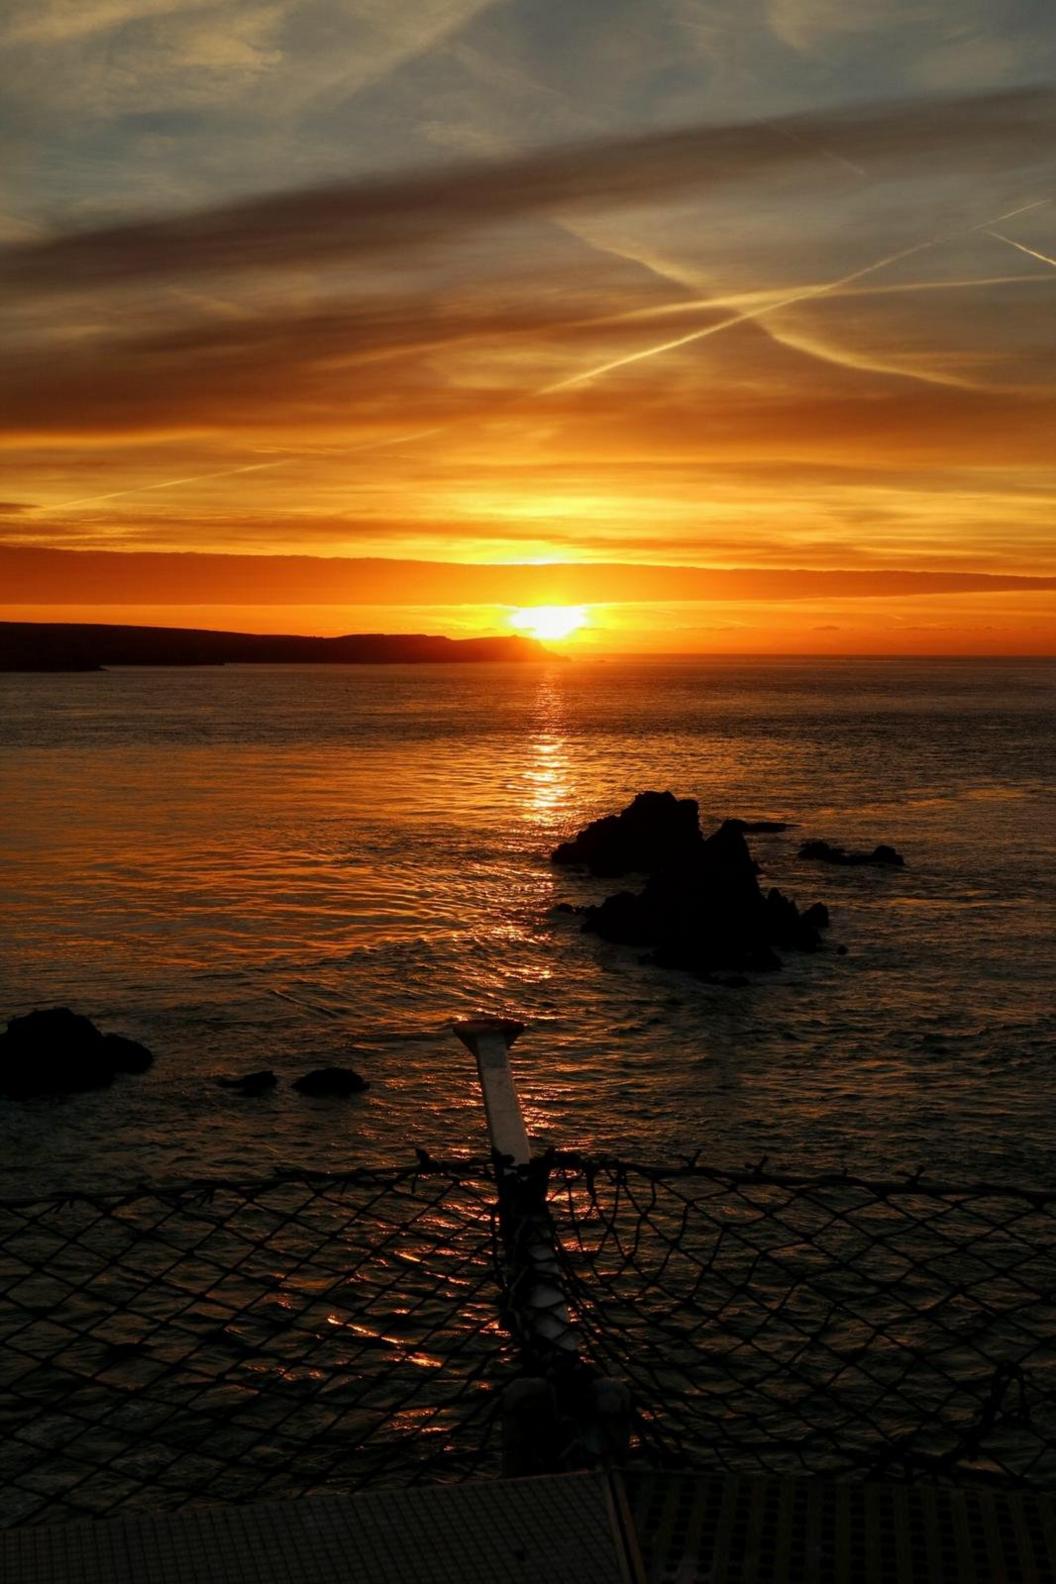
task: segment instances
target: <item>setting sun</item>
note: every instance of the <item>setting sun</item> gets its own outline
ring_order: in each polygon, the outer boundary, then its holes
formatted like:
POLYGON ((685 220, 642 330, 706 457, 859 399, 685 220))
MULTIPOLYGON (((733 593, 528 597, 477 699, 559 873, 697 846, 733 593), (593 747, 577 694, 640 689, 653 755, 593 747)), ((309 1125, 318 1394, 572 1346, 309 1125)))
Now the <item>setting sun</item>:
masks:
POLYGON ((513 612, 509 617, 510 625, 539 640, 558 640, 567 637, 586 623, 586 612, 583 606, 549 605, 523 608, 513 612))

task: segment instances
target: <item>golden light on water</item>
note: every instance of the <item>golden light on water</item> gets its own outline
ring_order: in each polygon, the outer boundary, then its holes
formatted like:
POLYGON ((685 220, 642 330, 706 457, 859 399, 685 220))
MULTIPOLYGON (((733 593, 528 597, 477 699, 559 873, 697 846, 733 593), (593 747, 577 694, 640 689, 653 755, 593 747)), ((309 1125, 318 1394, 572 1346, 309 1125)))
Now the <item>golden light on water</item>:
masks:
POLYGON ((539 640, 558 640, 568 637, 587 623, 586 609, 582 606, 544 605, 518 609, 510 615, 509 620, 511 626, 539 640))

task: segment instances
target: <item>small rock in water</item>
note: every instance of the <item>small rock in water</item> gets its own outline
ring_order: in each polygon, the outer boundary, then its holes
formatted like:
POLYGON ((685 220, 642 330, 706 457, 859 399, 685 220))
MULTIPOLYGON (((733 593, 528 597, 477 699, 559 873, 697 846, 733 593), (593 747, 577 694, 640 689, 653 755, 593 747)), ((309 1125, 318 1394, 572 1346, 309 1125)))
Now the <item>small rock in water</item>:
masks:
POLYGON ((855 850, 849 851, 842 847, 819 839, 813 839, 802 844, 798 854, 800 858, 846 866, 876 866, 903 867, 906 861, 891 845, 879 844, 870 852, 855 850))
POLYGON ((788 830, 791 822, 767 820, 747 820, 740 818, 731 818, 725 822, 746 835, 753 834, 779 833, 788 830))
POLYGON ((270 1070, 261 1070, 243 1075, 223 1075, 216 1078, 215 1082, 219 1086, 249 1097, 257 1096, 274 1088, 278 1082, 275 1073, 270 1070))
POLYGON ((354 1069, 336 1066, 313 1070, 293 1082, 292 1087, 300 1093, 310 1096, 345 1096, 363 1091, 370 1086, 354 1069))
POLYGON ((102 1033, 87 1017, 63 1007, 39 1010, 11 1019, 0 1041, 0 1092, 16 1098, 47 1094, 73 1093, 108 1086, 118 1073, 143 1073, 154 1061, 151 1052, 139 1042, 120 1035, 102 1033))

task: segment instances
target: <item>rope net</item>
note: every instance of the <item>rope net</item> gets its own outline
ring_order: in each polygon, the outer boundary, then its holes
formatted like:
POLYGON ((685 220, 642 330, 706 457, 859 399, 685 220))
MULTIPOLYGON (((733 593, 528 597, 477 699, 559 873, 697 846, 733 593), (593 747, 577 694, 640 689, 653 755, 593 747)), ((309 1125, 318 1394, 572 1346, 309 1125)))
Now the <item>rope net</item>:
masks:
MULTIPOLYGON (((412 1167, 336 1175, 308 1174, 0 1204, 0 1523, 13 1524, 215 1500, 259 1499, 494 1474, 500 1469, 501 1389, 538 1365, 531 1351, 539 1287, 517 1251, 517 1215, 499 1208, 491 1164, 422 1158, 412 1167)), ((644 1465, 910 1477, 922 1472, 1045 1487, 1056 1477, 1056 1192, 717 1171, 690 1164, 665 1169, 563 1154, 528 1167, 545 1193, 560 1279, 584 1369, 628 1381, 635 1405, 631 1461, 644 1465)))

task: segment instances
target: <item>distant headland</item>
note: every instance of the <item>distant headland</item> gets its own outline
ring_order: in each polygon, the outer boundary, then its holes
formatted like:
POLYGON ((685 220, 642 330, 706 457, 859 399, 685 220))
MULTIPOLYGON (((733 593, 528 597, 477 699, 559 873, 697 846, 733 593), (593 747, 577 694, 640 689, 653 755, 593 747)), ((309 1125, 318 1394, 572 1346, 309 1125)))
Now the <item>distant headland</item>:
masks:
POLYGON ((364 664, 525 661, 553 658, 538 641, 518 636, 458 639, 418 634, 354 634, 332 637, 235 633, 222 631, 93 624, 0 622, 0 672, 95 672, 110 666, 218 666, 232 664, 364 664))

